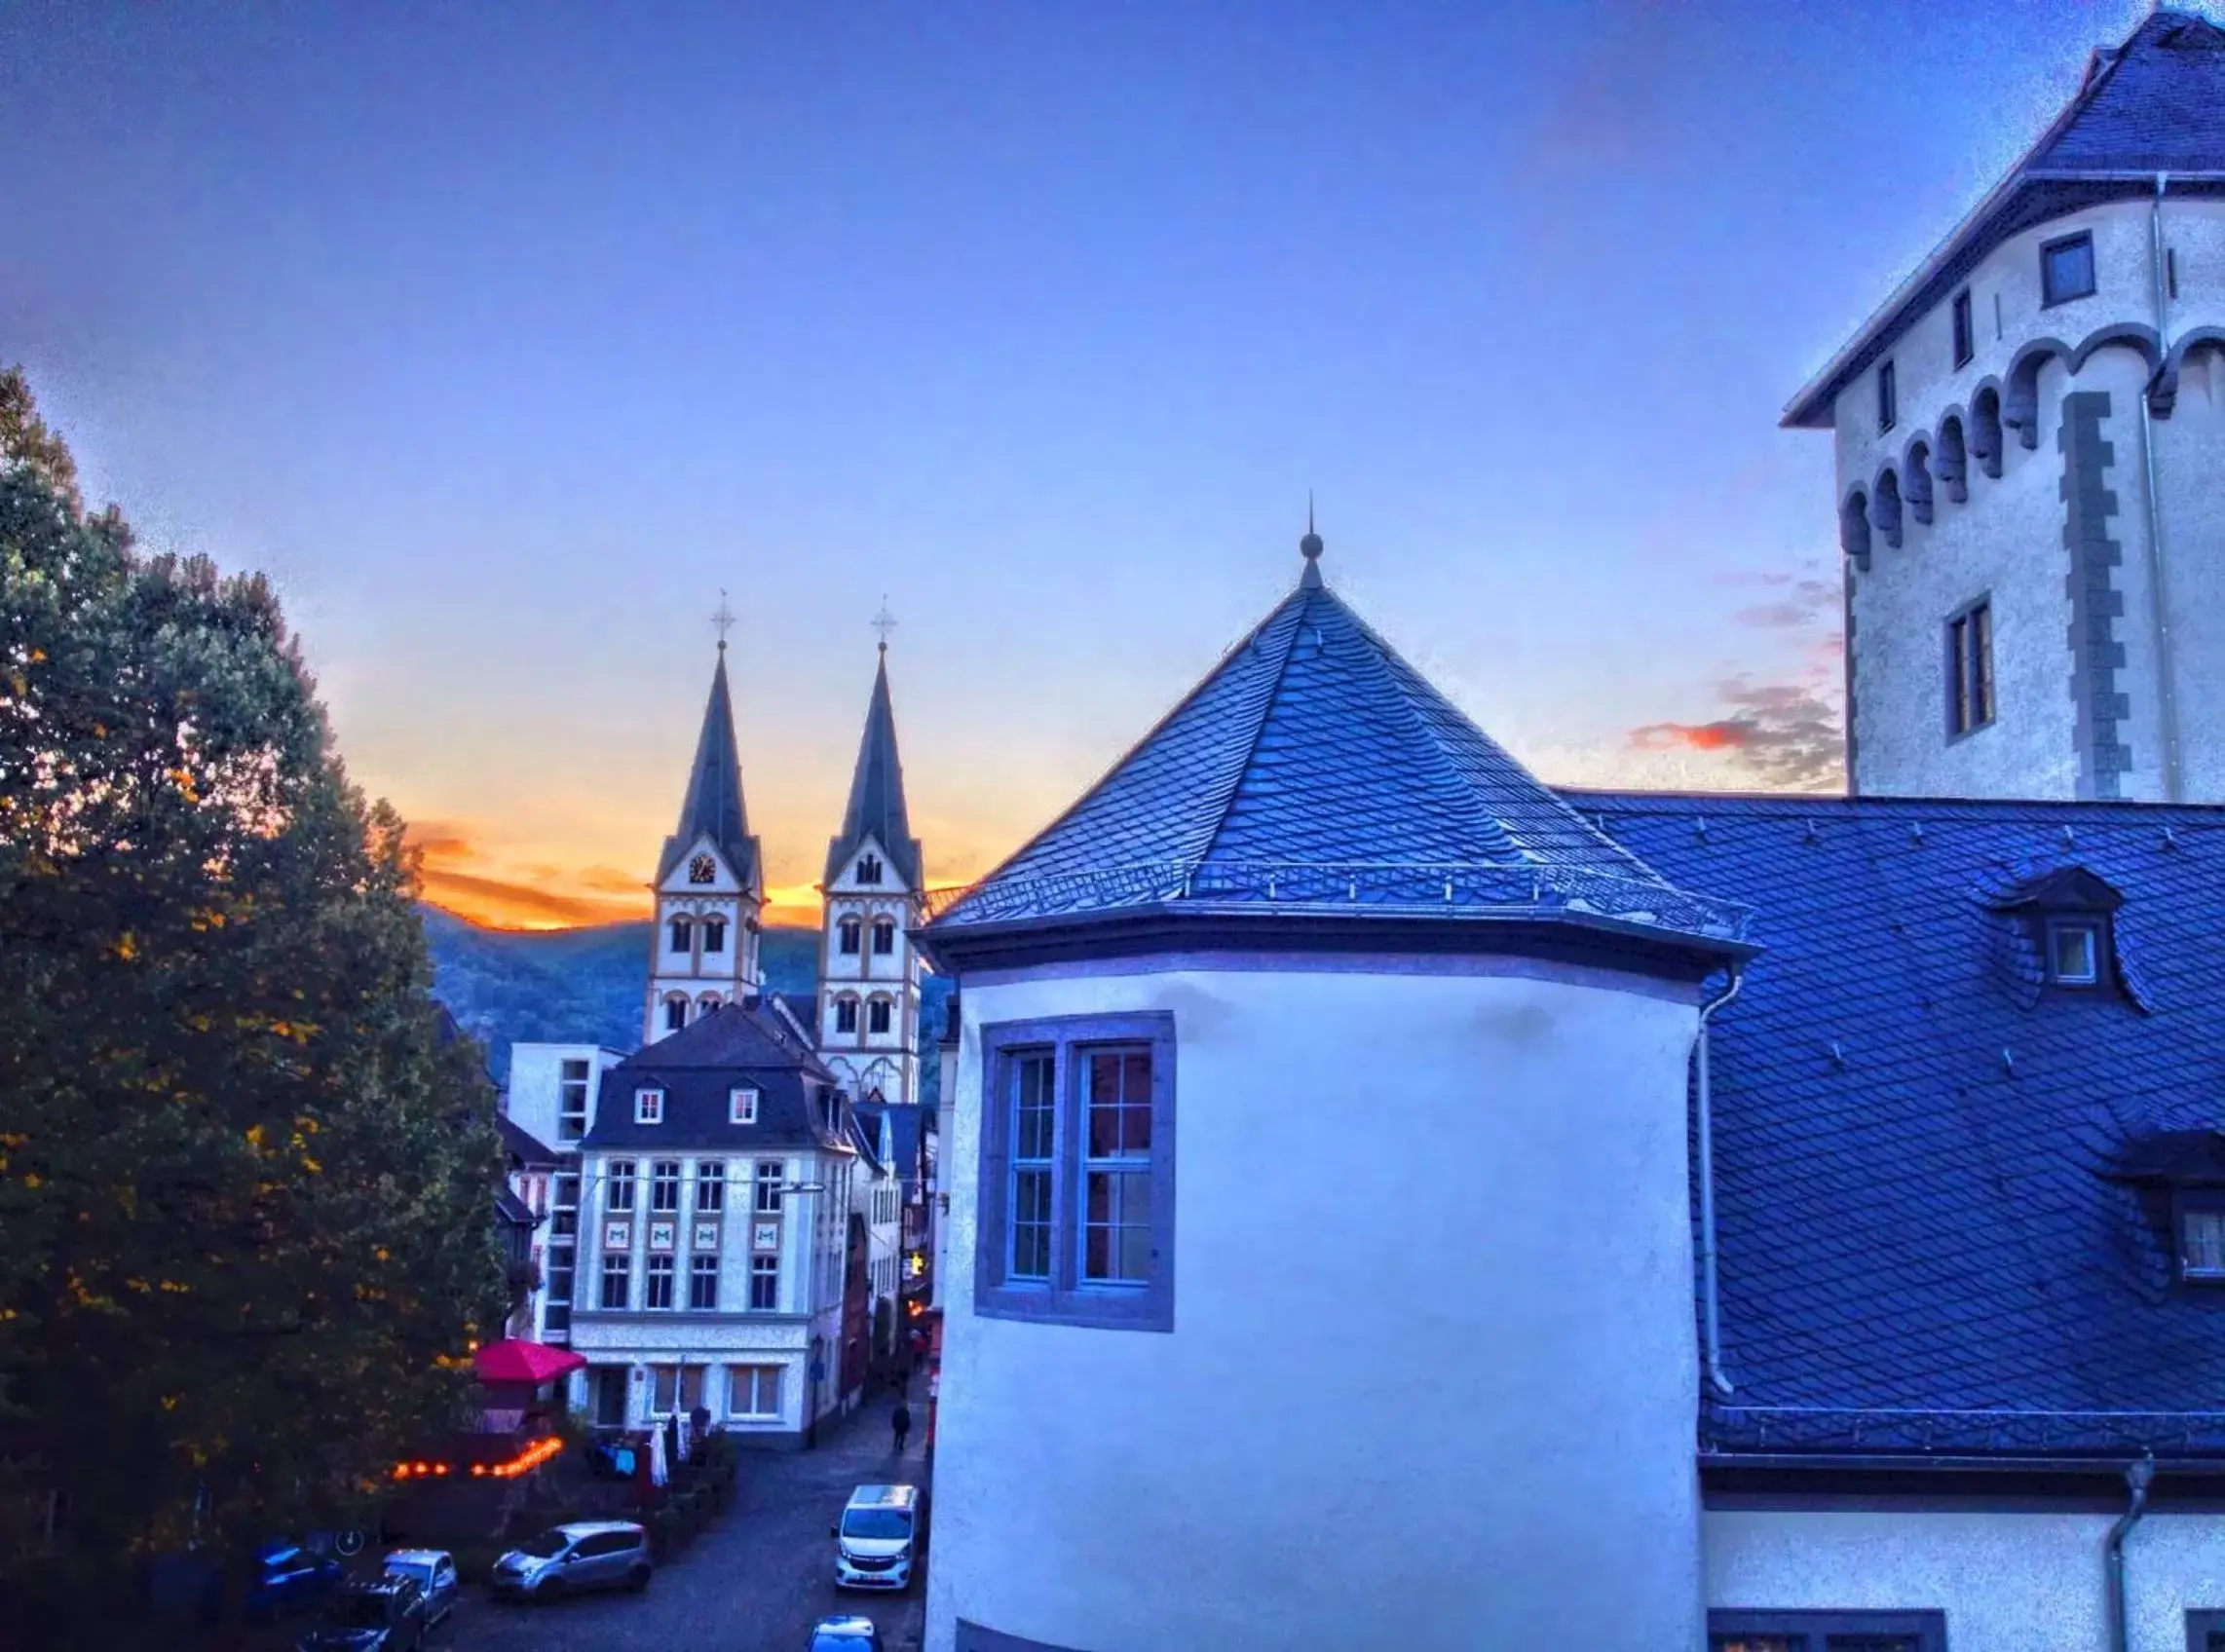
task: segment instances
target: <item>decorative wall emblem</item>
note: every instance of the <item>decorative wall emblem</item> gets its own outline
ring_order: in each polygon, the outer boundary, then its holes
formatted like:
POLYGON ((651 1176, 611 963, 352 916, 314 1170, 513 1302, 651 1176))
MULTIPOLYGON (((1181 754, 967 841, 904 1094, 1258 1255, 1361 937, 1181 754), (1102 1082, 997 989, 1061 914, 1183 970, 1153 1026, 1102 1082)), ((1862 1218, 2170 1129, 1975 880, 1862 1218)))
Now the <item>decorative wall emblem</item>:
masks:
POLYGON ((761 1221, 754 1225, 752 1244, 754 1250, 761 1251, 777 1250, 779 1240, 779 1228, 777 1223, 761 1221))
POLYGON ((623 1221, 606 1222, 603 1238, 603 1248, 607 1251, 622 1252, 631 1249, 630 1223, 623 1221))
POLYGON ((698 1251, 717 1251, 720 1243, 720 1224, 715 1221, 698 1221, 694 1227, 694 1248, 698 1251))
POLYGON ((670 1251, 675 1248, 677 1224, 670 1220, 656 1220, 648 1225, 648 1243, 650 1249, 658 1251, 670 1251))

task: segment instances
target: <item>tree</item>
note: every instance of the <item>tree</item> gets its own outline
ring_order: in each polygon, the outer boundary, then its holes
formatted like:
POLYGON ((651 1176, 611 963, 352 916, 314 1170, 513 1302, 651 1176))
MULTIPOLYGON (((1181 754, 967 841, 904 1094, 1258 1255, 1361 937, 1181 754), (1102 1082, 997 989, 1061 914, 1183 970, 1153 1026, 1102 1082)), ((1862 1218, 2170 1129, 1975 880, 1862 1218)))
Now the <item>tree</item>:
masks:
POLYGON ((18 1497, 0 1526, 0 1586, 60 1581, 75 1600, 121 1598, 120 1568, 200 1538, 231 1553, 273 1534, 364 1514, 399 1451, 454 1418, 473 1336, 499 1334, 505 1281, 489 1217, 503 1167, 481 1058, 433 1002, 414 864, 396 813, 350 785, 275 594, 260 577, 222 577, 208 561, 140 554, 119 513, 85 514, 67 450, 39 421, 19 371, 0 372, 0 1406, 18 1497), (36 1555, 55 1510, 64 1518, 58 1555, 36 1555))

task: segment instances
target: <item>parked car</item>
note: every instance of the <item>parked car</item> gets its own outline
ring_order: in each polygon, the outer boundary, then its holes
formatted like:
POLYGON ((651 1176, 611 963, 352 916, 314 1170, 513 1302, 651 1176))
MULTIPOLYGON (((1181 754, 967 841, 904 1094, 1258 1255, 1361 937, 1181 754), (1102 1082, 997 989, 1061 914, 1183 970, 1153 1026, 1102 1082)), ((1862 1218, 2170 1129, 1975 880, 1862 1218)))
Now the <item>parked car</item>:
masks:
POLYGON ((584 1521, 554 1527, 503 1556, 493 1569, 489 1582, 496 1596, 543 1602, 573 1593, 615 1588, 645 1589, 651 1581, 653 1564, 647 1531, 640 1524, 623 1521, 584 1521))
POLYGON ((430 1628, 424 1593, 412 1579, 388 1577, 349 1586, 332 1598, 323 1623, 297 1640, 297 1652, 422 1652, 430 1628))
POLYGON ((316 1555, 290 1542, 275 1541, 264 1545, 256 1554, 256 1569, 248 1587, 245 1610, 252 1621, 263 1622, 291 1617, 321 1602, 340 1587, 345 1569, 332 1558, 316 1555))
POLYGON ((839 1588, 903 1590, 909 1586, 918 1553, 925 1537, 925 1499, 918 1487, 905 1483, 857 1486, 831 1534, 837 1539, 835 1581, 839 1588))
POLYGON ((390 1553, 383 1562, 384 1575, 391 1578, 407 1578, 418 1585, 425 1596, 428 1628, 435 1627, 446 1619, 453 1610, 459 1585, 458 1570, 451 1555, 444 1551, 427 1550, 402 1550, 390 1553))
POLYGON ((874 1622, 862 1616, 823 1618, 813 1629, 809 1652, 886 1652, 885 1644, 874 1622))

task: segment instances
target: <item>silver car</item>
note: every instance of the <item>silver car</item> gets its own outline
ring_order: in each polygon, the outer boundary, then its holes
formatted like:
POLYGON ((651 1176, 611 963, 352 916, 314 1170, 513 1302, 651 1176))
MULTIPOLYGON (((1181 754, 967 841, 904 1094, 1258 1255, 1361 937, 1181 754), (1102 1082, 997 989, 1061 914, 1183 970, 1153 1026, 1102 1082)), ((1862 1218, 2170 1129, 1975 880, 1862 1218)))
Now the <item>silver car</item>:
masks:
POLYGON ((382 1565, 387 1577, 407 1579, 418 1583, 426 1602, 428 1628, 446 1620, 453 1610, 459 1586, 458 1570, 452 1558, 447 1552, 433 1550, 397 1550, 387 1555, 382 1565))
POLYGON ((496 1596, 544 1602, 567 1595, 601 1589, 646 1589, 654 1567, 646 1529, 633 1521, 581 1521, 553 1527, 509 1553, 497 1562, 489 1580, 496 1596))

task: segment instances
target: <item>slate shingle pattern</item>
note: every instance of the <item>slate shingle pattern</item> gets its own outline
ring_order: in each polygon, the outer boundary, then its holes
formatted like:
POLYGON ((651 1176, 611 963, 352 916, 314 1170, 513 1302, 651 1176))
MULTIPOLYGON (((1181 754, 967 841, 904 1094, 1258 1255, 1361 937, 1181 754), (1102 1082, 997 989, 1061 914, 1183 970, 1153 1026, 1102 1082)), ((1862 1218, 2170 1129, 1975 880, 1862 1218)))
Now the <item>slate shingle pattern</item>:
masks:
POLYGON ((2087 90, 2090 94, 2067 126, 2028 160, 2028 171, 2214 171, 2225 155, 2225 31, 2199 15, 2161 9, 2146 19, 2087 90))
POLYGON ((2163 1455, 2225 1453, 2225 1291, 2176 1284, 2168 1194, 2116 1178, 2139 1139, 2163 1131, 2215 1132, 2225 1115, 2225 809, 2138 805, 1569 794, 1567 799, 1664 873, 1750 902, 1759 947, 1741 995, 1716 1018, 1713 1053, 1723 1364, 1736 1393, 1706 1406, 1702 1443, 1721 1451, 1915 1450, 2066 1454, 2147 1445, 2163 1455), (2127 989, 2052 989, 2024 926, 1996 908, 2018 890, 2072 866, 2093 873, 2124 897, 2114 927, 2127 989))
POLYGON ((831 883, 869 835, 876 840, 889 868, 901 877, 906 888, 923 889, 921 846, 910 831, 885 654, 878 668, 841 831, 830 843, 824 879, 831 883))
POLYGON ((759 841, 749 834, 724 650, 721 646, 687 788, 674 835, 666 839, 656 878, 661 883, 700 836, 708 836, 746 889, 760 887, 759 841))
POLYGON ((584 1142, 587 1147, 655 1150, 748 1150, 771 1147, 855 1148, 847 1103, 838 1100, 831 1127, 820 1106, 820 1096, 838 1083, 810 1047, 760 998, 733 1001, 626 1058, 603 1075, 594 1123, 584 1142), (747 1084, 761 1092, 755 1124, 731 1123, 730 1090, 747 1084), (634 1093, 647 1085, 665 1091, 661 1121, 647 1125, 635 1121, 634 1093))
POLYGON ((940 914, 935 929, 1152 909, 1192 913, 1334 911, 1442 916, 1587 913, 1685 934, 1736 937, 1745 920, 1738 908, 1679 889, 1570 809, 1409 665, 1318 579, 1304 580, 1073 808, 940 914))

